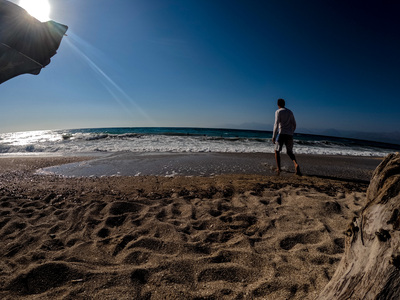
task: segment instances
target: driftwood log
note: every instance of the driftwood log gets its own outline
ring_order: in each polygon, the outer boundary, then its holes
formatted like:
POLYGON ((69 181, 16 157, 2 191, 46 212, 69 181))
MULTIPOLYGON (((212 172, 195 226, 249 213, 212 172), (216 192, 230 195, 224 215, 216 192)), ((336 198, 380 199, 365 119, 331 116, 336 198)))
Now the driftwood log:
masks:
POLYGON ((377 168, 374 172, 367 193, 367 203, 359 217, 354 219, 347 229, 344 255, 333 277, 321 293, 317 299, 400 299, 400 153, 388 155, 377 168))

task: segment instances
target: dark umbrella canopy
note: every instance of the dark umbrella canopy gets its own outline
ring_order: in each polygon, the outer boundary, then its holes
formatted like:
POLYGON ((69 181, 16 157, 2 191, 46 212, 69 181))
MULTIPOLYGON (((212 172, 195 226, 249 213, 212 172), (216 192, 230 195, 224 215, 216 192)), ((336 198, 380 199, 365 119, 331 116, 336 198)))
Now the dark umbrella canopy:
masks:
POLYGON ((27 73, 36 75, 40 73, 41 69, 50 63, 50 58, 55 55, 63 37, 68 28, 67 26, 52 21, 44 22, 43 23, 32 17, 22 8, 15 4, 5 0, 0 0, 0 84, 16 76, 27 73))

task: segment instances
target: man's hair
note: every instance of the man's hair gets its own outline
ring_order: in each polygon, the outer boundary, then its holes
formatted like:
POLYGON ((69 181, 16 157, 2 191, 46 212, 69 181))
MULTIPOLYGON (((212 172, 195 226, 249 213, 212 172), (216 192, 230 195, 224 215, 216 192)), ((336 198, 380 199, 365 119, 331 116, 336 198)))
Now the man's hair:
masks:
POLYGON ((283 107, 285 107, 285 100, 280 98, 280 100, 279 98, 277 102, 278 106, 283 107))

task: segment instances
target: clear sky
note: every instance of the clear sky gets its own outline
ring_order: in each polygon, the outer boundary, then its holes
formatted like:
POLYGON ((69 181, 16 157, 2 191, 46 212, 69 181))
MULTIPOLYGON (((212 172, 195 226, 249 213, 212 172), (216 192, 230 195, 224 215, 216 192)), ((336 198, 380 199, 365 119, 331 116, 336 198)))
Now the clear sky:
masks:
POLYGON ((46 129, 120 126, 175 126, 252 128, 272 130, 277 98, 286 98, 287 107, 293 110, 300 130, 318 131, 330 128, 355 131, 390 132, 400 131, 400 17, 400 1, 288 0, 106 0, 49 0, 51 7, 50 19, 70 26, 53 61, 37 76, 25 74, 0 84, 0 132, 46 129))

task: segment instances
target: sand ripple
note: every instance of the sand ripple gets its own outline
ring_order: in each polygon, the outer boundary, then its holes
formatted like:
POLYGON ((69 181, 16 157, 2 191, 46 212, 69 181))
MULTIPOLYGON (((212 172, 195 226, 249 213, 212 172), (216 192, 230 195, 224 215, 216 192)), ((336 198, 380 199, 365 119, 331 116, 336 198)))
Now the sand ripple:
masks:
POLYGON ((229 175, 210 178, 198 177, 136 177, 71 179, 25 174, 2 174, 0 188, 0 298, 5 299, 266 299, 313 299, 331 278, 344 250, 344 231, 346 226, 362 206, 366 186, 318 178, 272 177, 229 175))

